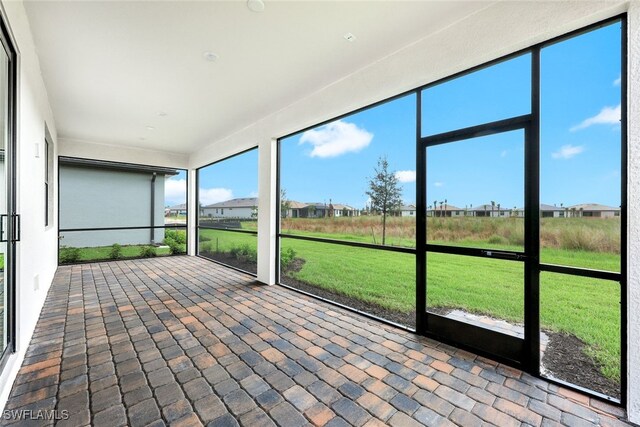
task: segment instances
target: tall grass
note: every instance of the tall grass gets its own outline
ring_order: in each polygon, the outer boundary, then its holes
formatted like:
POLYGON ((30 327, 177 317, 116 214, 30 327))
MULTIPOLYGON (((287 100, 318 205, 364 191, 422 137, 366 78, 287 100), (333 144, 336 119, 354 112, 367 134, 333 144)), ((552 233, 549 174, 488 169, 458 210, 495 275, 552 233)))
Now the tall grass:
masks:
MULTIPOLYGON (((547 248, 620 254, 620 218, 544 218, 541 222, 540 236, 542 248, 547 248)), ((451 218, 436 218, 427 218, 427 239, 431 242, 470 242, 487 243, 512 246, 524 246, 524 220, 520 218, 483 218, 473 217, 451 218)), ((373 243, 380 243, 382 234, 382 221, 380 216, 363 216, 359 217, 325 218, 289 218, 281 220, 283 233, 315 235, 340 239, 366 241, 373 243)), ((402 217, 392 217, 387 219, 386 235, 390 245, 407 246, 415 246, 416 229, 414 218, 402 217)))

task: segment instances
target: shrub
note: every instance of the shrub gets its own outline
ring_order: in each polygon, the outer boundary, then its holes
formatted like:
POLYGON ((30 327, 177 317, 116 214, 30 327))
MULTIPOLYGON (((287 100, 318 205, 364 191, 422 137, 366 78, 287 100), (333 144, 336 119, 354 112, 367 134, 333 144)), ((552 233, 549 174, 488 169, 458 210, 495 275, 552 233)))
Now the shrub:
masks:
POLYGON ((109 254, 109 258, 112 259, 118 259, 122 258, 122 246, 116 243, 114 243, 111 247, 110 253, 109 254))
POLYGON ((60 247, 59 259, 60 263, 74 263, 80 261, 80 248, 72 247, 60 247))
POLYGON ((140 256, 145 258, 149 257, 153 257, 157 256, 157 252, 156 247, 150 245, 146 245, 141 247, 140 252, 140 256))
POLYGON ((257 262, 257 251, 251 247, 247 243, 239 246, 234 246, 230 251, 231 254, 240 261, 247 262, 257 262))
POLYGON ((207 242, 205 243, 201 243, 199 249, 200 252, 205 253, 209 253, 213 252, 213 246, 211 242, 207 242))
POLYGON ((287 248, 282 250, 281 249, 280 260, 280 265, 282 270, 287 270, 295 258, 297 254, 293 248, 287 248))
POLYGON ((488 240, 488 243, 493 244, 499 244, 504 245, 509 243, 507 239, 505 237, 494 234, 495 235, 491 235, 488 240))
POLYGON ((165 238, 164 242, 168 247, 169 245, 170 253, 173 255, 181 254, 185 252, 183 248, 183 244, 181 244, 173 239, 169 238, 165 238))
POLYGON ((212 240, 211 237, 206 235, 200 234, 199 237, 198 236, 200 242, 207 242, 212 240))
POLYGON ((180 244, 186 244, 186 232, 182 230, 176 230, 166 229, 165 232, 165 242, 166 244, 166 239, 171 239, 180 244))

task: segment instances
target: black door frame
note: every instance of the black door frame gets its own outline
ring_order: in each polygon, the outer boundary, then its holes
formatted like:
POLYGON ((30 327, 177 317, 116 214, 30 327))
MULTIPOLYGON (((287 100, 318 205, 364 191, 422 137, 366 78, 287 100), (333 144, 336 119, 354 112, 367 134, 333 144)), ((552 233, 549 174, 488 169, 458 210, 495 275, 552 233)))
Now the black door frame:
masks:
MULTIPOLYGON (((539 283, 538 255, 539 251, 539 212, 538 206, 539 192, 538 179, 539 175, 537 157, 539 142, 533 131, 534 113, 426 137, 420 137, 417 143, 419 147, 421 164, 416 164, 417 176, 417 191, 425 207, 417 209, 425 230, 417 233, 417 247, 421 256, 417 258, 417 289, 424 290, 424 296, 417 307, 417 313, 425 313, 417 326, 418 332, 441 341, 451 342, 476 352, 485 354, 518 368, 531 371, 539 362, 539 357, 530 357, 534 353, 530 349, 539 347, 539 333, 533 332, 539 329, 537 291, 539 283), (429 244, 426 239, 426 204, 427 196, 426 173, 427 149, 434 146, 472 139, 483 136, 496 135, 518 130, 523 131, 523 140, 525 149, 524 182, 525 216, 524 220, 525 236, 525 244, 524 251, 511 251, 429 244), (524 305, 525 339, 519 338, 451 319, 427 311, 428 280, 427 261, 428 252, 504 260, 523 263, 524 285, 523 289, 524 305)), ((421 110, 421 97, 417 97, 418 106, 417 110, 421 110)))

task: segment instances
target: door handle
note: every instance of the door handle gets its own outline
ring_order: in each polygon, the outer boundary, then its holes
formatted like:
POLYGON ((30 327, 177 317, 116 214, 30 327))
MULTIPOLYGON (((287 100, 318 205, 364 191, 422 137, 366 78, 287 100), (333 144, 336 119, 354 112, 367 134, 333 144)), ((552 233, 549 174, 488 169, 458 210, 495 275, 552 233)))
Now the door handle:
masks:
POLYGON ((482 250, 482 254, 487 257, 506 260, 525 260, 527 255, 522 254, 518 254, 507 252, 491 250, 482 250))
POLYGON ((12 242, 19 242, 21 237, 21 218, 19 214, 12 214, 13 224, 12 242))
POLYGON ((0 214, 0 242, 7 242, 7 239, 5 239, 5 219, 9 218, 7 214, 0 214))

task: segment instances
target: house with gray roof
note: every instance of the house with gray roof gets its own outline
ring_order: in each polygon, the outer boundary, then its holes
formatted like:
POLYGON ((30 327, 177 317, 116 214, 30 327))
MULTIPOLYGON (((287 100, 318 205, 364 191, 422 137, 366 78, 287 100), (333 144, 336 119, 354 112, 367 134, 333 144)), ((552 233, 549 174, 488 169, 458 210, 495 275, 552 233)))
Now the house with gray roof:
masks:
POLYGON ((237 198, 224 201, 200 207, 200 211, 201 217, 227 219, 256 219, 258 210, 258 199, 254 197, 248 198, 237 198))

